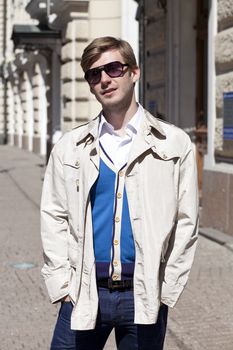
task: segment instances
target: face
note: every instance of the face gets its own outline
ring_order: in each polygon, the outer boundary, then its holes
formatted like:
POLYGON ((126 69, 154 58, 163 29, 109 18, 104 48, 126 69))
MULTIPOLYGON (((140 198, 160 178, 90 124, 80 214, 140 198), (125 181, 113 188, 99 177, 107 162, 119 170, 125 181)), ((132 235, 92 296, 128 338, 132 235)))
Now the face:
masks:
MULTIPOLYGON (((135 101, 134 88, 135 82, 139 79, 140 73, 138 66, 134 68, 124 67, 122 76, 114 78, 111 78, 106 72, 102 70, 101 75, 100 81, 96 84, 89 84, 91 92, 95 95, 96 99, 102 104, 103 109, 114 110, 124 107, 128 108, 132 103, 136 103, 135 101)), ((90 69, 98 67, 115 61, 119 61, 123 64, 128 64, 124 60, 120 53, 116 50, 111 50, 103 53, 97 61, 93 63, 90 69)))

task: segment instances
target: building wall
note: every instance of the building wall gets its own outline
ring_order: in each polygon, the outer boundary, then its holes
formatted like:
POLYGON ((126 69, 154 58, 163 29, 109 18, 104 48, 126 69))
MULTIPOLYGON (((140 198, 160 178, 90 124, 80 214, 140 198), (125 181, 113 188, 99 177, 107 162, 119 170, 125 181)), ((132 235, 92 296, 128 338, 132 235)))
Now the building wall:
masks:
POLYGON ((196 126, 196 107, 195 103, 196 97, 196 31, 195 27, 196 23, 196 1, 186 0, 177 0, 166 2, 156 2, 150 0, 141 2, 144 6, 144 12, 142 11, 140 19, 143 45, 142 49, 144 53, 141 57, 141 61, 143 73, 143 78, 141 94, 143 98, 145 106, 152 114, 158 112, 163 114, 166 120, 178 126, 184 128, 192 137, 196 126))
POLYGON ((144 71, 144 84, 143 91, 145 98, 144 103, 146 108, 150 110, 150 112, 155 114, 157 111, 166 115, 166 76, 167 72, 166 57, 167 52, 166 49, 166 35, 167 17, 165 11, 157 6, 156 7, 153 0, 145 1, 145 18, 144 41, 144 61, 142 67, 144 71))
POLYGON ((13 51, 13 43, 11 39, 13 25, 16 23, 19 24, 23 24, 33 22, 25 11, 25 7, 28 1, 26 0, 10 0, 8 1, 0 0, 0 8, 1 6, 0 17, 1 32, 0 39, 0 107, 0 143, 8 142, 10 144, 14 144, 14 140, 17 140, 17 144, 21 146, 23 144, 19 140, 20 136, 16 134, 19 129, 14 126, 19 125, 22 123, 16 119, 21 118, 17 112, 16 114, 15 106, 18 102, 14 99, 20 100, 19 96, 16 97, 15 94, 17 83, 20 80, 16 77, 18 72, 10 70, 8 65, 14 66, 15 54, 13 51), (16 86, 14 86, 15 82, 16 86))
MULTIPOLYGON (((55 143, 64 132, 95 117, 100 112, 101 107, 90 92, 88 85, 84 80, 83 74, 80 64, 81 56, 84 48, 94 37, 110 35, 124 38, 130 41, 136 52, 138 40, 138 25, 135 19, 137 4, 134 0, 84 0, 80 1, 58 0, 51 2, 50 8, 46 8, 47 0, 42 7, 39 0, 7 1, 7 8, 5 22, 5 39, 7 46, 3 54, 3 36, 0 35, 0 66, 5 75, 0 76, 0 104, 1 108, 0 131, 0 138, 4 139, 4 132, 8 143, 45 155, 51 146, 47 141, 55 143), (48 24, 50 28, 60 30, 62 34, 62 39, 59 47, 51 48, 53 53, 50 59, 41 49, 38 42, 38 50, 35 44, 34 51, 13 47, 13 43, 10 39, 14 24, 37 24, 42 22, 48 24), (60 117, 60 129, 51 127, 56 117, 60 117), (60 76, 60 80, 54 79, 60 76), (48 12, 49 17, 45 19, 48 12), (54 107, 49 109, 49 105, 54 107), (61 106, 61 116, 59 110, 61 106)), ((0 6, 3 6, 4 0, 0 0, 0 6)))
POLYGON ((233 171, 233 148, 232 143, 226 143, 223 139, 223 118, 224 114, 223 105, 223 93, 228 92, 233 92, 233 12, 232 1, 227 0, 212 1, 210 20, 209 53, 209 82, 208 143, 208 152, 205 160, 204 169, 203 192, 203 206, 201 222, 203 226, 214 228, 233 235, 233 171))

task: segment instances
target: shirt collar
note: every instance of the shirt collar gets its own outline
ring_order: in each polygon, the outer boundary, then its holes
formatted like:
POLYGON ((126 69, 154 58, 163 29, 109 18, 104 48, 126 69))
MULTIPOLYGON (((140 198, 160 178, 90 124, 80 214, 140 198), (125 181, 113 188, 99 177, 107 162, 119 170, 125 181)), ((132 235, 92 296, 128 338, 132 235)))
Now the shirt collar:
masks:
MULTIPOLYGON (((142 106, 138 103, 138 108, 136 112, 129 122, 126 126, 126 133, 131 135, 133 134, 137 134, 139 128, 144 114, 144 110, 142 106)), ((106 132, 112 134, 114 134, 114 128, 105 118, 102 111, 100 116, 99 131, 99 136, 101 136, 106 132)))

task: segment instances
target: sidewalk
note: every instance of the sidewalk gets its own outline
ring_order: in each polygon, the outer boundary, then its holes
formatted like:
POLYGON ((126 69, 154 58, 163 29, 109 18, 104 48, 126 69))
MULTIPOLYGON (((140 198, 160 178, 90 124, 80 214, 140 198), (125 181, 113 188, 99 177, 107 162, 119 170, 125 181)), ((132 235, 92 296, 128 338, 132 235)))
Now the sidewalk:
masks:
MULTIPOLYGON (((0 328, 1 350, 48 350, 57 312, 59 307, 50 304, 48 298, 40 272, 43 261, 39 229, 39 205, 43 174, 43 160, 38 155, 7 146, 0 146, 0 216, 1 220, 0 247, 1 298, 0 305, 1 309, 0 328)), ((175 309, 170 310, 165 350, 233 350, 233 334, 232 330, 233 320, 233 253, 231 249, 233 240, 223 244, 200 236, 198 248, 189 283, 175 309)), ((115 350, 114 340, 111 336, 104 350, 115 350)))

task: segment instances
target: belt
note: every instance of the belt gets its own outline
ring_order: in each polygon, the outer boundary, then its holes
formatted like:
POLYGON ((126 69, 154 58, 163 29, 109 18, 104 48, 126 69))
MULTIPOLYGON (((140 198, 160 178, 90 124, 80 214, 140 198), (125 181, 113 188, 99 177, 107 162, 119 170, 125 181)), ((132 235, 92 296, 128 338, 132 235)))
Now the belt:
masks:
POLYGON ((133 279, 121 280, 115 280, 115 281, 109 278, 110 279, 107 279, 97 280, 97 286, 100 287, 107 288, 111 290, 117 290, 132 289, 133 287, 133 279))

